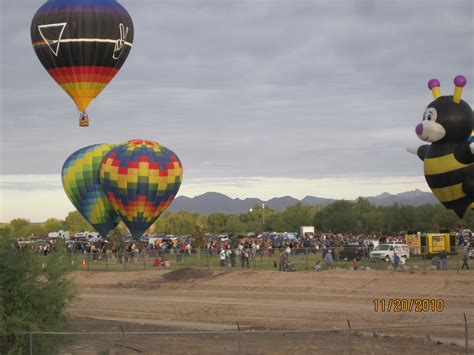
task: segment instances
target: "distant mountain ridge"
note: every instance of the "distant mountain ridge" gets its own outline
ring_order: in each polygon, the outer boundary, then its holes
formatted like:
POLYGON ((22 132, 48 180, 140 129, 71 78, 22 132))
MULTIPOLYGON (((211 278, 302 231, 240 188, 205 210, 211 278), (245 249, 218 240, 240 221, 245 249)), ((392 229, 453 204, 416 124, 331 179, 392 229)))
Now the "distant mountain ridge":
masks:
MULTIPOLYGON (((301 200, 288 196, 273 198, 267 201, 256 198, 249 198, 243 199, 237 198, 233 199, 223 194, 215 192, 208 192, 193 198, 182 196, 176 198, 169 208, 169 210, 174 212, 184 210, 191 212, 198 212, 204 214, 219 212, 230 214, 244 213, 257 204, 264 204, 268 207, 278 211, 284 211, 289 206, 300 202, 305 205, 312 205, 316 206, 323 205, 327 205, 338 200, 335 199, 322 198, 311 196, 306 196, 301 200)), ((416 190, 395 194, 383 193, 377 196, 367 197, 368 201, 376 206, 389 206, 395 203, 402 205, 409 205, 418 206, 426 203, 437 204, 439 203, 431 192, 423 192, 417 188, 416 190)))

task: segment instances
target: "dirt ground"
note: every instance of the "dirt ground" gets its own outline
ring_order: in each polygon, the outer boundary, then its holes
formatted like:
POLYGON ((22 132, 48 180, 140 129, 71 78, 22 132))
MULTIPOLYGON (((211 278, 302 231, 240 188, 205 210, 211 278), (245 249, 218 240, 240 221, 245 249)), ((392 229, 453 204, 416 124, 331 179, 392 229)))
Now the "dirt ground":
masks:
MULTIPOLYGON (((395 354, 403 352, 416 353, 464 353, 464 326, 437 326, 443 323, 462 323, 464 312, 469 322, 474 322, 474 275, 470 273, 442 272, 411 272, 334 270, 322 272, 234 271, 210 271, 199 269, 183 269, 173 271, 155 270, 132 272, 78 272, 74 274, 79 296, 68 311, 77 329, 90 332, 166 331, 175 332, 207 331, 201 334, 196 333, 133 335, 124 336, 107 334, 89 335, 74 346, 72 353, 195 353, 250 353, 255 354, 334 353, 348 353, 348 319, 353 329, 372 328, 354 331, 351 340, 354 353, 395 354), (440 312, 383 312, 374 310, 374 299, 443 299, 445 309, 440 312), (292 332, 318 329, 322 332, 292 332), (232 331, 233 333, 210 333, 210 331, 232 331), (391 326, 403 326, 395 329, 382 329, 391 326), (242 333, 237 334, 237 321, 242 333), (407 329, 407 325, 420 327, 407 329)), ((474 329, 470 329, 469 344, 474 346, 474 329)))

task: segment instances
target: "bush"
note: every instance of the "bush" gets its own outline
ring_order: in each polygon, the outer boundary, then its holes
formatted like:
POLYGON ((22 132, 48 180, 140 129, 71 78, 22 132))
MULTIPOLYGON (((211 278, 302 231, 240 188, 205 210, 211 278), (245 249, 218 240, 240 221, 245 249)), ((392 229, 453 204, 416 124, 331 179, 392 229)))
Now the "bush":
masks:
MULTIPOLYGON (((31 251, 21 251, 8 239, 0 238, 0 353, 21 353, 29 349, 28 337, 17 332, 32 331, 63 331, 67 326, 67 320, 64 312, 67 304, 72 298, 73 292, 71 281, 67 277, 68 273, 72 270, 66 257, 53 253, 46 257, 41 256, 31 251)), ((35 337, 35 349, 47 349, 51 353, 54 348, 59 345, 58 340, 63 337, 35 337)))

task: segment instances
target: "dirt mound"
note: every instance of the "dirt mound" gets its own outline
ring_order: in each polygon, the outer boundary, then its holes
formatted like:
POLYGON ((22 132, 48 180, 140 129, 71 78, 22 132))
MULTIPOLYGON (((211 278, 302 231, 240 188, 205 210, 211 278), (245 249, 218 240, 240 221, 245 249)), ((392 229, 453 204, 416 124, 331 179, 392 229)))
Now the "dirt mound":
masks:
POLYGON ((217 276, 214 272, 207 270, 198 269, 190 268, 183 268, 185 269, 180 269, 172 271, 162 275, 163 281, 168 282, 182 282, 196 280, 211 279, 217 276))

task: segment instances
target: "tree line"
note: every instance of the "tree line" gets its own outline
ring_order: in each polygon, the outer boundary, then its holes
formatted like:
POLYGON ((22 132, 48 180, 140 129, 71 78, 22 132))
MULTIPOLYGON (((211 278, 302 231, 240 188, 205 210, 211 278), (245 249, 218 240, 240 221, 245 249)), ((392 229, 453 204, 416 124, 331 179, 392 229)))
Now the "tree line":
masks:
MULTIPOLYGON (((255 205, 250 212, 236 214, 212 213, 207 215, 195 212, 182 211, 176 212, 165 212, 154 224, 150 229, 149 233, 184 235, 200 235, 204 233, 224 233, 245 235, 250 232, 259 233, 263 231, 292 232, 298 232, 301 226, 315 226, 317 230, 324 232, 358 234, 362 233, 381 234, 392 234, 407 230, 414 230, 424 232, 436 232, 442 229, 454 229, 460 222, 464 228, 474 229, 474 214, 470 209, 462 221, 453 212, 440 205, 425 204, 420 206, 407 206, 395 204, 388 206, 373 206, 366 198, 360 198, 355 201, 340 200, 325 206, 310 206, 299 203, 288 207, 285 211, 279 212, 267 207, 263 208, 259 205, 255 205)), ((93 227, 76 211, 69 213, 65 219, 50 218, 42 223, 32 223, 28 220, 23 218, 14 219, 8 223, 0 225, 0 236, 23 238, 33 235, 43 237, 49 233, 61 230, 68 230, 71 234, 83 231, 94 231, 93 227)), ((124 224, 120 223, 110 234, 115 235, 124 235, 129 232, 124 224)))

